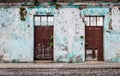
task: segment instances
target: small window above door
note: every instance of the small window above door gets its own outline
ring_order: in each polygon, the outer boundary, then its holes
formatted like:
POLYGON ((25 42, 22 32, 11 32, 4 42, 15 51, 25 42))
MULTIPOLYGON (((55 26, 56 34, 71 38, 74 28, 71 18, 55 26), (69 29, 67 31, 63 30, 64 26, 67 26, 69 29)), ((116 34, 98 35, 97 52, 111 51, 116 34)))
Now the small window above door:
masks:
POLYGON ((35 24, 34 22, 35 26, 53 26, 54 24, 54 20, 53 15, 36 15, 34 16, 34 20, 35 24))
POLYGON ((97 17, 97 24, 98 26, 102 26, 103 24, 103 17, 97 17))
POLYGON ((84 20, 85 20, 86 26, 103 26, 104 24, 104 16, 86 16, 84 20))

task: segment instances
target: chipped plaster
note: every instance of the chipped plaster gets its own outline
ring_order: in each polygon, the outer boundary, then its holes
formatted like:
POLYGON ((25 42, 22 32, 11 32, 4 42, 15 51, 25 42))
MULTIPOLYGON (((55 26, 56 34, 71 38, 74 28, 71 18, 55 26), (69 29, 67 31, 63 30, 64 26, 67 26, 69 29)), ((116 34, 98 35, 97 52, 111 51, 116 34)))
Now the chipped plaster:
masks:
POLYGON ((54 19, 54 61, 57 62, 84 62, 85 60, 85 51, 84 42, 85 42, 84 38, 85 36, 84 31, 85 25, 83 21, 84 16, 87 15, 103 15, 105 16, 104 23, 104 48, 104 60, 107 62, 120 62, 120 47, 119 49, 120 43, 120 30, 119 32, 120 26, 120 11, 118 7, 112 7, 111 13, 109 12, 110 8, 108 7, 98 7, 92 6, 94 7, 88 7, 82 10, 76 9, 79 7, 70 7, 72 8, 66 7, 57 10, 56 11, 54 7, 50 7, 49 9, 44 7, 28 8, 26 7, 27 12, 26 21, 21 21, 19 15, 19 7, 17 6, 6 7, 2 6, 1 8, 0 6, 0 60, 7 61, 11 61, 15 59, 21 62, 29 62, 34 61, 34 24, 33 15, 46 15, 47 12, 51 12, 51 14, 55 16, 54 19), (112 30, 110 29, 109 28, 110 24, 112 26, 112 30), (83 36, 83 39, 80 38, 80 36, 83 36))

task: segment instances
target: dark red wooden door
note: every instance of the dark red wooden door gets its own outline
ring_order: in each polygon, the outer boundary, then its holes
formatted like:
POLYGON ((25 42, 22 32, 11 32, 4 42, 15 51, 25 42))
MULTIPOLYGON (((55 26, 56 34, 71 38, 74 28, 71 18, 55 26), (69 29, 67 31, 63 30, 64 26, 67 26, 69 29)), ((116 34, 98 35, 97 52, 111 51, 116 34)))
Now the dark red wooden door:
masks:
POLYGON ((103 27, 101 26, 86 26, 85 29, 85 46, 86 60, 94 60, 103 61, 103 27))
POLYGON ((35 56, 34 54, 35 60, 52 60, 53 58, 53 26, 35 26, 34 29, 34 38, 35 36, 34 41, 34 46, 35 56))

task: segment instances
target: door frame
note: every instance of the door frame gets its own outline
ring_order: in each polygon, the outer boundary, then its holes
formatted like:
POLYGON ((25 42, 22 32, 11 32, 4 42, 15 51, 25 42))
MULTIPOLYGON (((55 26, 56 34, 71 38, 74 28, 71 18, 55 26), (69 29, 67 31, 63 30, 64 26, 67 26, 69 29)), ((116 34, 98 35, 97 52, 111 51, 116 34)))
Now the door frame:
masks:
MULTIPOLYGON (((102 38, 103 36, 103 47, 102 45, 103 49, 102 47, 103 51, 103 63, 105 58, 104 57, 104 24, 105 16, 103 15, 85 15, 85 17, 98 17, 103 17, 103 26, 101 26, 103 29, 103 33, 102 31, 103 35, 102 38)), ((86 43, 85 45, 86 41, 86 25, 83 26, 85 27, 84 30, 85 37, 84 44, 84 48, 85 46, 84 53, 84 57, 85 63, 87 61, 86 58, 86 43)), ((85 18, 84 18, 83 22, 84 21, 85 24, 85 18)), ((91 49, 91 48, 90 47, 90 49, 91 49)), ((97 61, 98 61, 98 60, 97 59, 97 61)))
MULTIPOLYGON (((34 36, 33 41, 33 55, 34 59, 33 57, 34 61, 53 61, 54 59, 54 23, 52 27, 53 27, 53 46, 52 59, 51 60, 47 59, 43 60, 35 59, 35 26, 36 28, 35 23, 35 16, 39 16, 37 17, 44 16, 53 16, 54 18, 54 15, 33 15, 33 38, 34 36)), ((46 26, 42 26, 40 27, 44 27, 46 26)), ((53 21, 54 21, 54 20, 53 19, 53 21)))

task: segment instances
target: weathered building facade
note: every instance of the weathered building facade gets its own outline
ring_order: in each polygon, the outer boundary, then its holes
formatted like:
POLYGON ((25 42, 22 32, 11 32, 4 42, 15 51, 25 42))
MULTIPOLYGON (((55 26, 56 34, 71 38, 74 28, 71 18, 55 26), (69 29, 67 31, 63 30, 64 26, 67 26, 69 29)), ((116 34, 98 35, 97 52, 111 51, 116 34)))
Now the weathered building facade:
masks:
POLYGON ((38 1, 39 2, 32 3, 34 2, 11 3, 1 2, 0 7, 0 55, 1 61, 7 61, 32 62, 36 60, 50 60, 54 62, 78 62, 80 63, 88 61, 94 61, 115 62, 120 62, 120 8, 120 2, 116 0, 116 1, 111 2, 101 1, 93 1, 65 2, 44 2, 42 3, 38 1))

